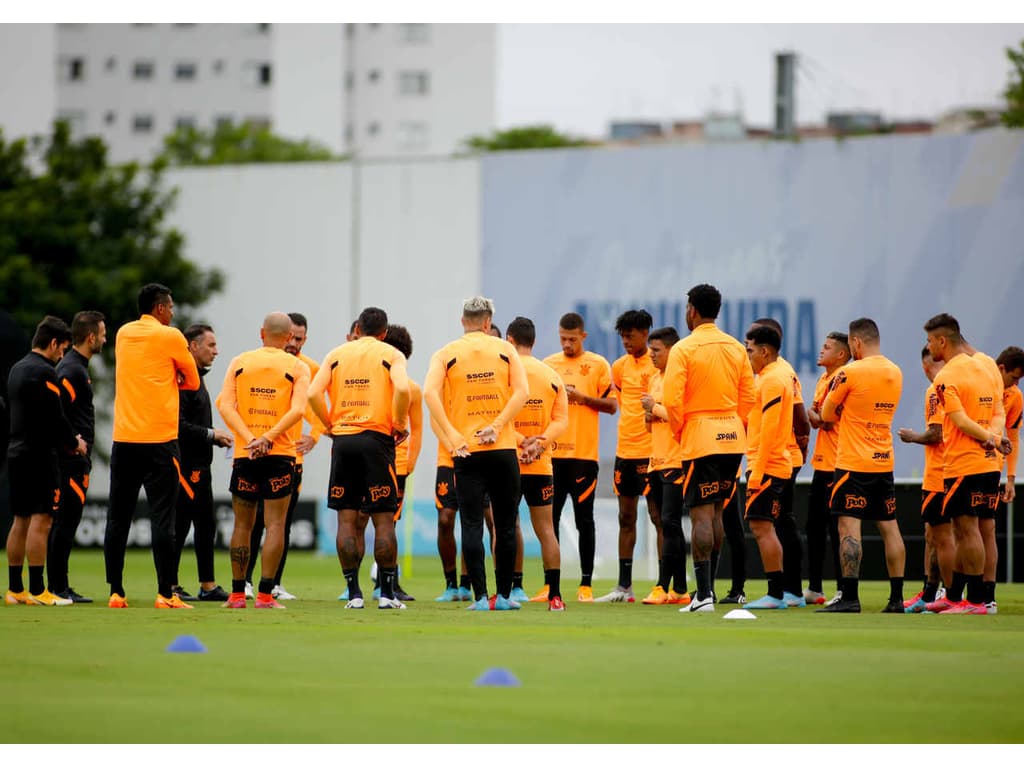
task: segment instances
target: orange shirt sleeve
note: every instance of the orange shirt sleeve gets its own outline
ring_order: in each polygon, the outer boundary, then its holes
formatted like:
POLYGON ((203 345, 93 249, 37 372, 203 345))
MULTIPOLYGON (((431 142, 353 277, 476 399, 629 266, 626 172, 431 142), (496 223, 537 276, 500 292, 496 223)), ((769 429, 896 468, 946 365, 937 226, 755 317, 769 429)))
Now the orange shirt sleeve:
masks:
POLYGON ((172 332, 167 334, 167 352, 174 362, 175 367, 182 375, 178 385, 181 390, 192 391, 198 391, 200 384, 200 378, 196 362, 188 348, 188 344, 183 334, 177 328, 171 328, 172 332))
POLYGON ((237 409, 238 402, 236 388, 236 372, 242 363, 240 357, 234 357, 229 365, 225 375, 221 391, 216 399, 216 405, 226 426, 246 444, 255 438, 248 428, 237 409))

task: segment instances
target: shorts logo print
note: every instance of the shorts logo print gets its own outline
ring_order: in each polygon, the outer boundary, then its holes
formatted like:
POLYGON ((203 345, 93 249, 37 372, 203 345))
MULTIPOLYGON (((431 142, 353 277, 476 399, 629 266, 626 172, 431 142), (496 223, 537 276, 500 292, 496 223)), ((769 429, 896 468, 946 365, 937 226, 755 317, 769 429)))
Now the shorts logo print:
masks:
POLYGON ((277 492, 289 485, 291 481, 291 475, 287 475, 268 479, 272 492, 277 492))
POLYGON ((703 499, 707 498, 719 492, 721 488, 721 484, 718 482, 713 482, 711 483, 703 483, 699 485, 699 489, 700 497, 703 499))
POLYGON ((193 470, 190 475, 190 482, 194 483, 198 483, 201 478, 201 470, 193 470))
POLYGON ((449 487, 448 482, 442 481, 437 484, 437 495, 442 497, 448 495, 449 491, 449 487))
POLYGON ((542 498, 545 501, 550 501, 553 497, 553 485, 548 485, 543 488, 541 492, 542 498))
POLYGON ((885 505, 887 515, 894 516, 896 512, 896 502, 895 498, 886 499, 885 505))
POLYGON ((369 489, 371 503, 390 497, 391 493, 391 487, 386 485, 379 486, 371 486, 369 489))
POLYGON ((237 491, 245 493, 256 493, 259 487, 255 484, 250 482, 243 478, 237 478, 237 491))
POLYGON ((335 499, 339 499, 343 497, 345 488, 341 486, 332 486, 330 489, 330 498, 335 499))
POLYGON ((845 502, 845 509, 866 509, 867 505, 867 499, 863 496, 847 496, 845 502))

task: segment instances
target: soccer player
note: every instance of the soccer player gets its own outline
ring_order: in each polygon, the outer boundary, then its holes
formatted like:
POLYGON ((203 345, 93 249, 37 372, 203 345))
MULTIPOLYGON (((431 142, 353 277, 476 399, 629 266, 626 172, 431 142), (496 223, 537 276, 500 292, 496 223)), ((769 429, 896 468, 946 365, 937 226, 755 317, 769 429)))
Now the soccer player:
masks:
POLYGON ((44 578, 48 539, 54 512, 59 507, 61 483, 58 455, 62 453, 85 456, 89 448, 81 435, 76 435, 61 406, 60 388, 55 369, 72 340, 72 333, 63 320, 47 315, 37 326, 29 353, 12 367, 8 377, 10 420, 10 439, 7 450, 11 506, 14 517, 6 542, 9 577, 9 589, 5 596, 5 604, 65 606, 73 604, 71 599, 57 596, 45 587, 44 578), (28 557, 29 589, 25 589, 23 581, 23 562, 28 557))
POLYGON ((956 549, 954 572, 945 596, 927 604, 927 611, 986 615, 984 579, 986 552, 978 520, 985 511, 997 509, 1000 479, 999 450, 1009 451, 1009 441, 1002 437, 1003 418, 995 419, 996 400, 1002 401, 1001 381, 995 384, 983 360, 969 354, 956 318, 944 313, 932 317, 924 325, 932 358, 946 362, 933 381, 943 412, 943 478, 945 490, 942 514, 951 519, 956 549))
POLYGON ((697 587, 696 595, 682 611, 714 612, 713 577, 723 537, 722 516, 723 504, 732 492, 745 448, 745 424, 755 398, 753 372, 744 346, 715 325, 723 301, 720 292, 711 285, 701 284, 689 289, 685 320, 691 334, 672 347, 664 376, 663 398, 673 434, 681 444, 684 476, 683 501, 690 509, 692 525, 692 550, 697 587))
MULTIPOLYGON (((295 596, 280 586, 290 544, 290 532, 301 489, 304 456, 313 450, 324 430, 322 423, 316 416, 308 400, 303 419, 292 426, 290 433, 296 448, 295 477, 289 502, 284 530, 284 545, 271 593, 276 600, 295 600, 295 596), (310 425, 310 432, 303 434, 303 421, 310 425)), ((291 336, 284 348, 286 353, 296 356, 306 364, 310 371, 311 381, 319 369, 319 363, 301 352, 308 338, 308 320, 302 313, 293 312, 288 314, 292 322, 291 336)), ((265 527, 263 507, 259 503, 250 541, 250 551, 254 553, 259 551, 265 527)), ((246 575, 246 597, 252 597, 252 582, 256 557, 251 557, 246 575)))
POLYGON ((95 438, 95 420, 92 385, 88 367, 90 359, 101 351, 106 341, 105 317, 99 312, 89 310, 76 313, 71 324, 72 346, 58 363, 56 371, 61 387, 61 401, 63 410, 76 434, 81 435, 88 449, 84 455, 59 453, 61 484, 60 503, 50 531, 47 559, 47 572, 49 591, 63 598, 82 603, 91 603, 92 599, 80 595, 69 584, 68 565, 76 531, 81 520, 91 469, 91 451, 95 438))
POLYGON ((776 520, 785 513, 783 509, 784 488, 793 470, 789 443, 792 437, 794 390, 790 370, 779 363, 780 334, 770 325, 755 325, 746 332, 746 346, 755 378, 755 401, 749 417, 747 435, 747 464, 748 468, 745 515, 757 542, 768 583, 768 593, 764 596, 745 605, 749 609, 785 609, 791 605, 785 596, 783 582, 784 549, 776 533, 776 520))
POLYGON ((672 435, 663 401, 663 376, 670 348, 680 340, 675 327, 657 328, 649 334, 648 345, 656 372, 650 383, 650 391, 641 398, 647 423, 651 436, 651 457, 648 469, 651 486, 649 498, 653 498, 661 512, 664 550, 660 552, 658 582, 647 597, 643 599, 643 604, 689 604, 686 570, 686 543, 682 525, 683 510, 682 487, 683 481, 681 447, 672 435))
MULTIPOLYGON (((655 370, 646 341, 654 320, 646 310, 627 310, 618 317, 615 328, 621 339, 625 353, 612 364, 613 391, 621 410, 618 425, 618 437, 614 469, 614 488, 618 501, 619 534, 618 539, 619 573, 617 587, 594 602, 635 602, 632 586, 632 569, 636 535, 638 501, 640 496, 647 496, 650 490, 647 473, 651 449, 650 435, 646 428, 645 414, 641 399, 648 391, 655 370)), ((646 498, 647 513, 655 527, 659 555, 662 548, 661 513, 654 501, 646 498)))
POLYGON ((284 312, 272 312, 265 317, 260 333, 264 346, 238 355, 230 362, 217 403, 222 418, 233 434, 234 458, 230 487, 235 518, 230 547, 232 574, 232 589, 224 608, 242 609, 246 607, 245 576, 250 556, 251 532, 258 502, 263 501, 266 532, 261 554, 261 574, 254 608, 275 609, 285 608, 272 595, 273 582, 284 546, 284 527, 294 479, 295 442, 290 430, 302 417, 307 404, 307 393, 310 385, 309 370, 305 363, 284 351, 292 330, 292 321, 284 312))
MULTIPOLYGON (((731 586, 726 596, 716 601, 723 604, 745 604, 747 600, 745 593, 746 571, 746 540, 738 491, 741 475, 741 467, 738 467, 736 476, 729 494, 723 503, 722 514, 722 527, 724 538, 729 547, 731 570, 731 586)), ((716 565, 716 574, 719 551, 712 552, 716 565)))
POLYGON ((532 525, 541 547, 546 595, 540 593, 530 601, 547 602, 550 611, 564 611, 565 607, 560 590, 560 549, 552 525, 552 500, 554 493, 551 459, 551 449, 568 424, 568 403, 563 382, 553 369, 533 356, 532 351, 536 338, 535 326, 529 318, 517 317, 507 327, 506 338, 517 350, 526 373, 530 396, 513 421, 517 442, 522 494, 529 508, 532 525))
POLYGON ((110 467, 109 509, 104 539, 106 579, 110 586, 109 608, 128 608, 123 581, 124 562, 128 536, 140 489, 145 488, 152 516, 152 546, 158 585, 155 607, 163 609, 193 608, 171 592, 177 578, 175 570, 174 520, 181 473, 178 439, 179 390, 196 391, 201 383, 197 366, 181 331, 169 325, 175 312, 170 288, 151 282, 140 289, 137 301, 141 319, 125 324, 118 330, 115 341, 115 389, 113 433, 110 467))
MULTIPOLYGON (((1024 373, 1024 351, 1020 347, 1013 346, 1005 348, 996 359, 1003 383, 1003 403, 1005 414, 1005 429, 1012 449, 1005 459, 1006 481, 999 499, 997 514, 1005 521, 1007 513, 1007 504, 1015 500, 1016 467, 1019 450, 1019 436, 1022 418, 1022 395, 1018 385, 1024 373)), ((995 599, 995 581, 998 552, 995 547, 994 524, 991 541, 992 558, 989 557, 989 543, 986 538, 986 560, 984 585, 986 592, 986 608, 989 613, 996 613, 998 609, 995 599)))
POLYGON ((874 520, 883 540, 890 583, 890 596, 883 613, 903 613, 903 582, 905 550, 896 515, 891 422, 899 402, 902 389, 902 371, 881 354, 879 332, 876 323, 867 317, 850 322, 848 338, 853 360, 835 375, 821 410, 821 421, 840 424, 835 476, 830 502, 831 513, 838 518, 842 578, 839 601, 823 606, 818 612, 860 612, 859 575, 862 553, 861 525, 863 520, 874 520))
POLYGON ((171 590, 183 601, 225 602, 229 596, 215 581, 214 557, 216 530, 213 501, 211 470, 214 446, 231 447, 231 433, 213 427, 211 399, 204 380, 218 354, 216 337, 212 327, 206 324, 193 324, 184 331, 189 350, 195 360, 200 376, 200 385, 197 391, 179 392, 179 418, 178 435, 182 469, 176 510, 175 535, 175 576, 179 576, 180 559, 189 528, 193 528, 193 540, 200 586, 198 596, 191 595, 180 586, 176 578, 171 590))
POLYGON ((925 432, 917 432, 908 428, 902 428, 897 432, 902 442, 924 445, 925 461, 922 484, 922 506, 921 513, 925 528, 924 583, 922 590, 904 603, 905 613, 925 612, 927 603, 936 601, 940 578, 947 585, 951 583, 955 554, 955 545, 950 525, 950 519, 942 514, 944 496, 942 427, 944 418, 943 410, 933 382, 936 375, 943 367, 944 362, 933 359, 926 344, 922 350, 922 368, 929 382, 925 398, 925 432))
POLYGON ((399 505, 397 478, 395 472, 395 446, 408 438, 410 392, 405 356, 395 347, 384 342, 388 327, 387 313, 378 307, 367 307, 359 315, 355 331, 356 338, 329 351, 310 387, 314 410, 331 432, 333 441, 328 506, 338 513, 337 551, 350 597, 344 608, 361 609, 365 604, 358 578, 360 562, 359 515, 367 515, 374 523, 374 553, 380 580, 379 609, 405 609, 405 604, 396 598, 397 566, 397 545, 395 533, 395 518, 399 505), (320 396, 326 392, 330 412, 325 412, 320 396))
POLYGON ((817 365, 825 369, 816 383, 812 406, 807 410, 810 426, 818 430, 811 462, 814 471, 808 500, 806 531, 808 547, 808 586, 803 595, 807 604, 822 604, 826 602, 823 586, 823 566, 827 537, 830 543, 838 593, 841 573, 837 519, 830 514, 829 500, 834 480, 836 452, 838 444, 839 424, 822 422, 821 409, 834 376, 850 359, 847 333, 835 331, 827 335, 819 352, 817 365))
POLYGON ((512 421, 524 405, 530 391, 524 367, 511 343, 489 336, 494 309, 492 300, 478 296, 464 301, 462 319, 465 335, 446 345, 433 355, 423 389, 423 395, 439 437, 443 436, 452 450, 456 490, 461 518, 462 544, 476 600, 471 610, 506 610, 519 608, 518 602, 509 600, 516 549, 515 531, 520 491, 520 475, 512 421), (483 495, 490 496, 495 524, 494 553, 497 591, 493 599, 488 599, 482 537, 483 517, 483 495))
POLYGON ((544 362, 558 372, 565 385, 569 406, 568 426, 553 448, 552 460, 554 489, 553 508, 553 528, 557 539, 559 533, 561 513, 567 498, 571 498, 578 537, 581 577, 576 596, 579 602, 593 602, 592 582, 596 536, 594 516, 594 504, 599 468, 599 413, 615 414, 619 406, 612 394, 611 367, 606 358, 582 348, 587 335, 582 315, 572 312, 563 315, 559 321, 559 339, 562 352, 549 355, 544 362))

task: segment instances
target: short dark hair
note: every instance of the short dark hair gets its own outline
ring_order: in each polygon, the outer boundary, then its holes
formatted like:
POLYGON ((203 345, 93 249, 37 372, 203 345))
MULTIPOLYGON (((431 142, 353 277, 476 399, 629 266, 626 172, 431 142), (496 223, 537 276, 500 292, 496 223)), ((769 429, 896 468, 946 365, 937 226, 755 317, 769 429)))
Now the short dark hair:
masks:
POLYGON ((183 334, 189 343, 201 337, 208 332, 213 333, 213 329, 210 325, 203 323, 194 323, 186 328, 183 334))
POLYGON ((757 345, 771 347, 777 353, 781 346, 781 336, 777 330, 769 325, 757 325, 746 333, 746 339, 757 345))
POLYGON ((388 321, 386 312, 382 309, 375 307, 366 307, 360 314, 357 321, 363 335, 376 336, 387 331, 388 321))
POLYGON ((690 289, 687 294, 688 300, 698 314, 703 318, 716 319, 721 309, 722 297, 717 288, 709 284, 699 284, 690 289))
POLYGON ((927 358, 931 358, 931 353, 929 345, 925 344, 922 348, 921 353, 921 359, 923 360, 927 358))
POLYGON ((871 318, 859 318, 850 322, 849 327, 849 337, 854 337, 858 338, 863 342, 876 342, 881 338, 877 324, 871 318))
POLYGON ((411 356, 413 347, 411 336, 405 326, 389 324, 384 338, 384 342, 389 344, 399 350, 408 360, 411 356))
POLYGON ((99 324, 106 321, 102 312, 90 310, 84 310, 75 314, 71 323, 72 343, 76 345, 84 343, 90 334, 99 334, 99 324))
POLYGON ((143 286, 139 291, 137 299, 138 310, 140 314, 151 314, 154 308, 160 304, 166 304, 171 298, 171 291, 167 286, 157 283, 150 283, 143 286))
POLYGON ((654 330, 649 333, 648 342, 657 340, 662 342, 668 348, 670 348, 679 341, 680 337, 677 330, 671 326, 666 326, 654 330))
POLYGON ((306 317, 304 314, 296 312, 292 312, 287 314, 294 325, 297 325, 307 329, 308 331, 308 322, 306 317))
POLYGON ((534 322, 527 317, 518 316, 507 326, 506 335, 512 339, 514 344, 521 346, 532 348, 536 340, 536 332, 534 322))
POLYGON ((584 330, 585 324, 583 316, 575 312, 568 312, 570 313, 563 314, 559 321, 559 327, 565 330, 584 330))
POLYGON ((764 318, 759 318, 754 320, 752 324, 760 326, 766 326, 774 328, 778 333, 781 339, 784 335, 782 326, 780 322, 773 318, 766 317, 764 318))
POLYGON ((1009 346, 1000 353, 996 360, 997 365, 1001 365, 1007 372, 1019 369, 1024 370, 1024 350, 1016 346, 1009 346))
POLYGON ((617 333, 621 334, 634 330, 649 331, 653 325, 653 319, 649 312, 644 309, 637 310, 628 310, 620 315, 616 320, 615 329, 617 333))
POLYGON ((924 324, 923 329, 930 334, 935 334, 936 331, 942 331, 945 333, 936 334, 946 336, 956 343, 963 343, 964 340, 961 334, 959 322, 951 315, 947 313, 941 313, 932 317, 924 324))
POLYGON ((71 330, 63 320, 55 316, 46 315, 37 326, 32 341, 32 349, 47 349, 52 341, 56 340, 61 345, 72 340, 71 330))
POLYGON ((848 356, 852 355, 851 354, 849 346, 848 334, 838 331, 834 331, 827 334, 826 338, 833 340, 842 345, 848 356))

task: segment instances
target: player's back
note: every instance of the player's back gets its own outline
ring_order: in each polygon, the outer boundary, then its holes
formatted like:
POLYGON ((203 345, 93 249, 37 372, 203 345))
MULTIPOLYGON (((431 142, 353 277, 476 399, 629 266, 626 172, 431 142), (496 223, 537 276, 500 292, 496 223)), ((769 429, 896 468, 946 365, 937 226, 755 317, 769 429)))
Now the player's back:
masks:
POLYGON ((392 434, 394 388, 391 378, 391 369, 394 364, 405 361, 399 350, 371 336, 365 336, 335 348, 324 361, 331 371, 327 394, 330 404, 329 418, 332 434, 338 435, 355 434, 365 431, 373 431, 388 435, 392 434))
MULTIPOLYGON (((300 359, 274 347, 262 347, 241 354, 232 360, 226 376, 233 383, 238 414, 255 437, 260 437, 274 427, 290 411, 295 380, 301 375, 308 379, 308 369, 300 359)), ((288 429, 273 440, 269 455, 295 456, 295 442, 288 429)), ((246 458, 245 441, 235 434, 234 453, 235 458, 246 458)))
POLYGON ((997 452, 993 449, 985 449, 977 440, 963 432, 955 424, 950 414, 960 411, 986 430, 990 429, 996 400, 1002 398, 1002 385, 1001 378, 997 389, 983 361, 971 357, 965 354, 958 354, 946 363, 934 379, 935 388, 945 414, 943 424, 943 477, 948 478, 999 471, 1001 467, 997 452))
POLYGON ((873 355, 849 363, 837 373, 833 380, 832 390, 843 394, 836 468, 860 472, 891 472, 894 467, 893 446, 891 424, 900 400, 902 389, 902 372, 894 363, 881 355, 873 355))
MULTIPOLYGON (((552 421, 556 402, 565 385, 553 368, 533 356, 524 356, 520 358, 526 373, 529 389, 529 395, 526 402, 514 419, 515 431, 527 438, 542 434, 552 421)), ((552 473, 552 450, 545 450, 537 460, 520 468, 525 474, 541 474, 548 475, 552 473)))

